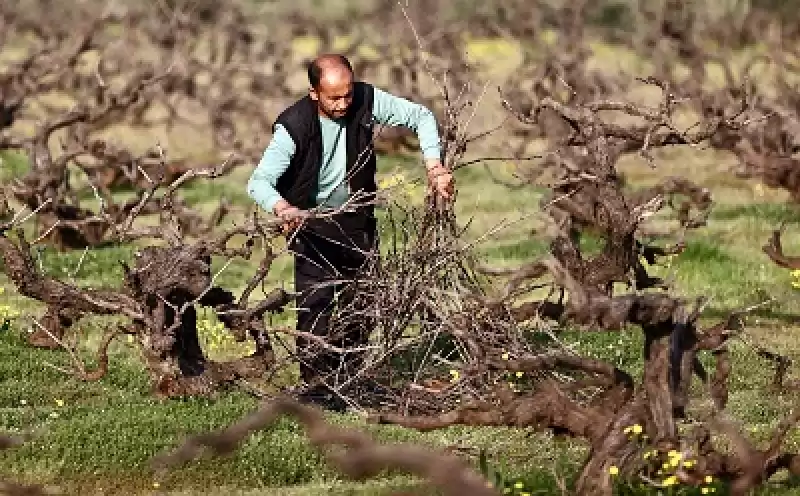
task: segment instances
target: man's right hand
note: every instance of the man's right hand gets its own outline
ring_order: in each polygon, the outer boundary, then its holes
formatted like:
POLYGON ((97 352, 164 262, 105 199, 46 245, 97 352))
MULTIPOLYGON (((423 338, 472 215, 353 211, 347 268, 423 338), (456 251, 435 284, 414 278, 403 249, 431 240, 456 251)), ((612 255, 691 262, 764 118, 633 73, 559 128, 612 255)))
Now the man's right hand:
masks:
POLYGON ((300 209, 290 204, 284 200, 279 200, 273 208, 274 214, 283 220, 282 229, 284 234, 288 234, 298 228, 309 215, 308 211, 300 209))

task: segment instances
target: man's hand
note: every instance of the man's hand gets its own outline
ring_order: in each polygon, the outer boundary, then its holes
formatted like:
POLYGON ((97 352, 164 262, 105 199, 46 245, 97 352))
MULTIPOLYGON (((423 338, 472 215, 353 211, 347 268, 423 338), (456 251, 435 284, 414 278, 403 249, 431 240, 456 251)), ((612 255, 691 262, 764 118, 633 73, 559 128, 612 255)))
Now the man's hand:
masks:
POLYGON ((307 211, 298 208, 281 199, 277 202, 273 208, 274 214, 283 220, 282 230, 285 235, 298 228, 309 215, 307 211))
POLYGON ((445 167, 439 159, 427 159, 426 165, 429 188, 433 189, 440 197, 446 200, 451 200, 455 193, 454 178, 450 170, 445 167))

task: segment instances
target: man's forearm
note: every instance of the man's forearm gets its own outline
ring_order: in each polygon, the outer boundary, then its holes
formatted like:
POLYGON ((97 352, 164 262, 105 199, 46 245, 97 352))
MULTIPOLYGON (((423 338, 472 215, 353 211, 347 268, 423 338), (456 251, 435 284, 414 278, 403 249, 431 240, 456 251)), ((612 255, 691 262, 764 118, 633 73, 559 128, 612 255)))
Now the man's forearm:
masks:
POLYGON ((274 213, 276 205, 280 202, 285 202, 269 179, 253 174, 248 182, 248 194, 263 210, 274 213))
POLYGON ((432 111, 420 105, 422 109, 420 112, 419 122, 416 133, 418 137, 423 158, 427 161, 432 160, 441 160, 441 145, 436 120, 432 111))
POLYGON ((285 201, 276 189, 277 180, 288 168, 294 149, 294 144, 288 134, 283 128, 279 127, 250 178, 247 187, 248 195, 263 209, 269 212, 275 213, 276 208, 280 208, 285 201))

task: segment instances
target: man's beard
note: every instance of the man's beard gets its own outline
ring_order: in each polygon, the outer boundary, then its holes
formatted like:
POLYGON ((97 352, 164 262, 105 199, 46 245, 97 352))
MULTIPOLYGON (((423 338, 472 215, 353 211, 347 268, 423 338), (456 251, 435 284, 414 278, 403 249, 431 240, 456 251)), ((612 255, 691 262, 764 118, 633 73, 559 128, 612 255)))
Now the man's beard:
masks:
POLYGON ((334 110, 328 110, 323 108, 323 113, 329 118, 334 119, 338 119, 346 116, 348 112, 347 108, 345 111, 338 112, 334 110))

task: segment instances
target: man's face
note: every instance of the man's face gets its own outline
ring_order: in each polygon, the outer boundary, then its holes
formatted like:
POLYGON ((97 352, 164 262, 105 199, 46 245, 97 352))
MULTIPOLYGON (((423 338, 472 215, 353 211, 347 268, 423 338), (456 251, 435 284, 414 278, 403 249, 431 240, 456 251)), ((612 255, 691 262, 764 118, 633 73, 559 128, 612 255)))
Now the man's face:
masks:
POLYGON ((311 97, 317 102, 320 113, 332 119, 337 119, 345 116, 353 99, 353 79, 351 74, 347 71, 332 71, 328 74, 324 75, 320 80, 319 88, 310 90, 311 97))

